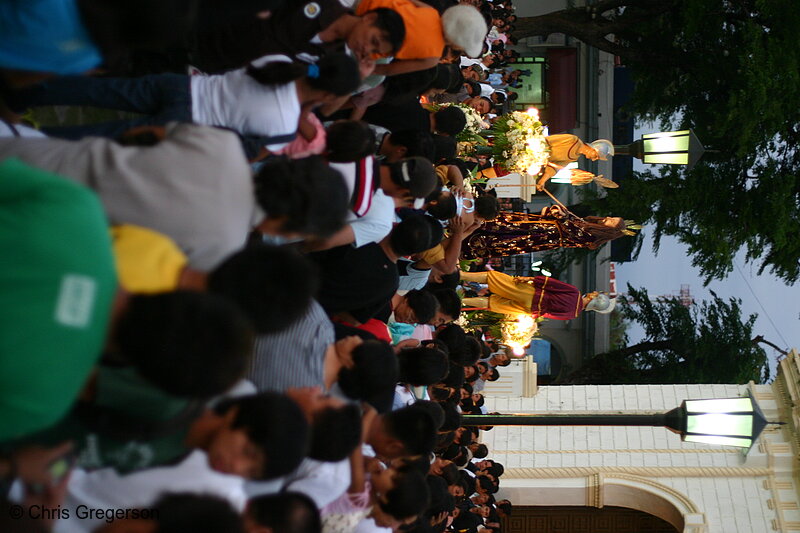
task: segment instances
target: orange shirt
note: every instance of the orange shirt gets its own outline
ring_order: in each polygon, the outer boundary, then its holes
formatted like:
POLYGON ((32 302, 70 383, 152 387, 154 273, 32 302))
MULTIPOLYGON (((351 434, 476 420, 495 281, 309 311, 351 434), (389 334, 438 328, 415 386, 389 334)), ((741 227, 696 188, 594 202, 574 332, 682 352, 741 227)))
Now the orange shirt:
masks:
POLYGON ((420 59, 432 57, 441 58, 445 45, 442 23, 438 11, 431 7, 420 7, 407 0, 362 0, 356 10, 356 15, 362 15, 367 12, 379 8, 386 8, 394 10, 402 17, 405 27, 405 38, 402 47, 395 55, 395 59, 420 59))

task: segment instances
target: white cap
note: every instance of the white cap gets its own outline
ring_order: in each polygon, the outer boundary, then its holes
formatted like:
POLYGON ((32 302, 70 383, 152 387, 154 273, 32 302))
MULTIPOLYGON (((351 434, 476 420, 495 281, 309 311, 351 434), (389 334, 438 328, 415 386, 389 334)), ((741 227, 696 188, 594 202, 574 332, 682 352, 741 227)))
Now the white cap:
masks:
POLYGON ((600 293, 587 304, 585 309, 588 311, 594 311, 600 314, 606 314, 611 313, 615 306, 616 302, 616 298, 610 298, 606 293, 600 293))
POLYGON ((473 6, 465 4, 460 4, 446 9, 441 17, 445 39, 447 43, 465 51, 468 56, 475 57, 480 56, 488 29, 486 22, 478 9, 473 6))
POLYGON ((604 139, 598 139, 589 144, 598 152, 599 159, 605 161, 610 156, 614 156, 615 154, 614 146, 612 142, 608 140, 604 139))

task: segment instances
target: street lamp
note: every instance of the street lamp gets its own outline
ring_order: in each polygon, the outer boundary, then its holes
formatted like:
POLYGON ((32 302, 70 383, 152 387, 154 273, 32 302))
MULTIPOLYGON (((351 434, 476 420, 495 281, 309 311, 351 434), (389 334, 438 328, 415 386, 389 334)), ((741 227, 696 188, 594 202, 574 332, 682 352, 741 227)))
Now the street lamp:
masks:
POLYGON ((513 426, 640 426, 665 427, 676 433, 680 434, 683 441, 733 446, 749 449, 765 427, 769 423, 752 397, 737 398, 694 400, 685 400, 681 406, 664 413, 638 414, 613 413, 581 414, 508 414, 486 415, 463 415, 463 426, 494 426, 498 425, 513 426))
POLYGON ((629 155, 637 158, 648 164, 665 164, 686 165, 687 169, 691 169, 701 157, 705 151, 704 147, 693 131, 691 129, 671 132, 662 132, 642 135, 642 138, 628 145, 614 146, 614 155, 629 155))

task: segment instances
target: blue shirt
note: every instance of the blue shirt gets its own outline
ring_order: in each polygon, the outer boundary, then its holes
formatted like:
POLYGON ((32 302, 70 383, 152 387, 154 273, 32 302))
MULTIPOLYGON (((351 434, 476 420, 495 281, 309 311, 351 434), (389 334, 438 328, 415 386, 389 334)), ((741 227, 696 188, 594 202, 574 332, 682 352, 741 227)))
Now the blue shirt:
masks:
POLYGON ((98 48, 91 40, 82 20, 75 0, 0 0, 0 67, 10 69, 61 74, 78 74, 90 70, 101 63, 102 57, 98 48))

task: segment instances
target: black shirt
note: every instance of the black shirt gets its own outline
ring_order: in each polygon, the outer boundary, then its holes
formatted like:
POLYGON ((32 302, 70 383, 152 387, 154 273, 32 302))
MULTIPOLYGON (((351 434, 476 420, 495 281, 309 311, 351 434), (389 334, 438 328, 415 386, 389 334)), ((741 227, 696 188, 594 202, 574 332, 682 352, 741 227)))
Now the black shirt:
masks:
POLYGON ((408 129, 429 132, 431 128, 431 123, 430 112, 423 108, 416 97, 411 97, 396 103, 391 104, 381 103, 368 107, 364 115, 363 120, 369 123, 384 127, 392 132, 404 130, 408 129))
POLYGON ((319 56, 327 49, 326 45, 310 43, 312 39, 339 18, 350 11, 335 0, 290 1, 274 11, 268 19, 260 19, 253 17, 207 28, 197 33, 192 40, 189 59, 192 65, 207 73, 214 73, 239 68, 262 56, 272 54, 284 54, 294 57, 302 53, 319 56))
POLYGON ((371 318, 391 300, 399 285, 399 276, 396 264, 388 258, 378 243, 371 243, 359 248, 347 245, 308 255, 320 267, 321 286, 317 300, 329 314, 348 312, 362 323, 371 318))

